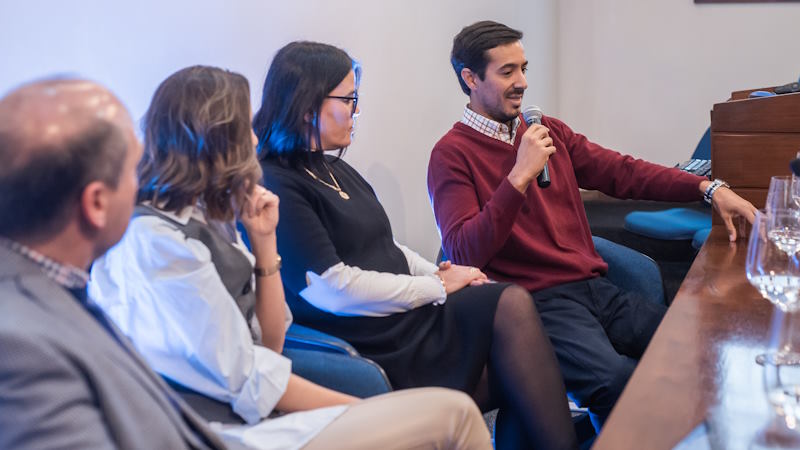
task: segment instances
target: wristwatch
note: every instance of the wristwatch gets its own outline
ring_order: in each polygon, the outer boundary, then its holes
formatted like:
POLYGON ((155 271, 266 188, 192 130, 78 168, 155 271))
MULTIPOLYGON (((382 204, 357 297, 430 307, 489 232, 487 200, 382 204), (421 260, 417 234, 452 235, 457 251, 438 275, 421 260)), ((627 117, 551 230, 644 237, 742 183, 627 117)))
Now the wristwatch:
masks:
POLYGON ((723 187, 730 188, 730 185, 726 182, 720 179, 714 179, 711 183, 705 190, 703 195, 704 201, 711 205, 712 203, 712 198, 715 192, 718 188, 723 187))
POLYGON ((259 267, 254 267, 253 272, 256 276, 261 277, 267 277, 272 275, 276 273, 281 269, 282 265, 282 259, 280 255, 277 255, 276 262, 272 267, 266 269, 259 267))

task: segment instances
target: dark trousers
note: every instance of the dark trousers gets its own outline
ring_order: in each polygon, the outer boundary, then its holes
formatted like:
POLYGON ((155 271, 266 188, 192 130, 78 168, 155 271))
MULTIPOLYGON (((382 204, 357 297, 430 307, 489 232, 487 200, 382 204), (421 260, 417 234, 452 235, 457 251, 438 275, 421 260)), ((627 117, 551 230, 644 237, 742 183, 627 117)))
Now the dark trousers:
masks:
POLYGON ((532 293, 543 324, 554 348, 570 398, 581 407, 588 407, 593 424, 598 432, 607 418, 666 311, 666 306, 650 301, 632 293, 622 291, 604 277, 564 284, 532 293))

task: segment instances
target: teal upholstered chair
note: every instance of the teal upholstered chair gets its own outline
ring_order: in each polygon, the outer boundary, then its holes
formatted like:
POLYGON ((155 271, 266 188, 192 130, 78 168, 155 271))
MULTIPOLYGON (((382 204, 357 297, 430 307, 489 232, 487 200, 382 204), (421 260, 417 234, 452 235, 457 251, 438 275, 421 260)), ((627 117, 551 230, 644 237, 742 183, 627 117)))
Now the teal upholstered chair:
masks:
POLYGON ((393 389, 385 371, 376 363, 362 356, 348 343, 338 338, 316 330, 292 323, 286 335, 283 355, 292 360, 292 372, 315 383, 362 398, 389 392, 393 389))
MULTIPOLYGON (((709 207, 701 211, 685 208, 676 208, 660 211, 635 211, 628 214, 624 220, 624 228, 633 233, 660 240, 691 240, 694 248, 699 249, 705 241, 711 228, 711 208, 709 207)), ((691 159, 710 159, 710 127, 702 137, 693 154, 691 159)))
POLYGON ((637 251, 597 236, 593 236, 593 242, 598 253, 609 266, 607 278, 618 287, 623 290, 639 293, 645 299, 661 304, 665 304, 664 288, 660 270, 656 262, 651 258, 637 251))

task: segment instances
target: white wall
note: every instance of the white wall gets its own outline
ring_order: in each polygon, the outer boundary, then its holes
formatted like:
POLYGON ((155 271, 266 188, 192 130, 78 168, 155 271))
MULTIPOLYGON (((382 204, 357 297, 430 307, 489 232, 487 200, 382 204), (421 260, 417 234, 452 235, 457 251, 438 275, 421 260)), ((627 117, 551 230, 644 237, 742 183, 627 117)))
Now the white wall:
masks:
POLYGON ((692 0, 563 0, 558 3, 558 114, 570 125, 596 142, 651 161, 669 165, 688 159, 702 134, 710 123, 709 111, 714 103, 725 101, 733 90, 776 85, 796 81, 800 73, 800 4, 761 4, 695 5, 692 0))
POLYGON ((364 64, 361 109, 356 139, 345 157, 374 185, 390 217, 397 238, 428 257, 434 257, 439 240, 428 201, 425 179, 429 151, 437 139, 457 120, 467 99, 460 91, 448 62, 452 37, 464 25, 489 17, 525 31, 524 43, 531 68, 525 104, 537 104, 601 144, 665 165, 687 159, 708 122, 710 105, 726 99, 731 90, 786 83, 800 76, 800 4, 733 5, 696 5, 690 0, 516 0, 499 5, 477 0, 456 0, 389 2, 369 0, 298 0, 293 2, 189 0, 121 2, 78 0, 68 2, 0 0, 0 93, 28 79, 59 72, 82 74, 110 86, 129 106, 135 118, 142 115, 157 84, 174 70, 195 63, 219 65, 245 74, 252 84, 254 108, 258 107, 262 82, 273 54, 284 44, 295 39, 319 40, 341 46, 364 64))
POLYGON ((253 0, 227 2, 208 0, 141 0, 134 2, 112 2, 101 0, 52 1, 34 0, 18 1, 0 0, 0 93, 24 81, 54 73, 75 73, 106 83, 129 107, 134 117, 141 117, 157 84, 175 70, 191 64, 212 64, 241 72, 250 79, 254 108, 259 106, 262 83, 273 54, 283 45, 295 39, 317 40, 340 46, 362 62, 364 69, 356 140, 345 157, 374 185, 390 217, 397 239, 433 259, 440 243, 428 199, 425 179, 429 152, 434 143, 459 118, 467 99, 461 92, 448 61, 453 36, 464 26, 481 19, 499 20, 524 31, 532 77, 527 99, 548 109, 556 105, 555 0, 514 0, 501 5, 479 0, 460 1, 454 0, 388 2, 371 0, 299 0, 282 2, 253 0))

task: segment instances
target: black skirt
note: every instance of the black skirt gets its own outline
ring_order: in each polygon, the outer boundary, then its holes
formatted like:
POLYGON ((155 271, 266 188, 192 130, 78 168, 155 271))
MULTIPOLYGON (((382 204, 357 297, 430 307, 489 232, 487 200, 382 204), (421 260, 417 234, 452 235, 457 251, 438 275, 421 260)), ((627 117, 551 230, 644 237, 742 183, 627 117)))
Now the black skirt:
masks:
POLYGON ((459 390, 472 394, 487 363, 492 339, 493 322, 499 298, 508 283, 491 283, 479 286, 467 287, 449 295, 444 305, 426 305, 407 312, 383 317, 343 317, 322 312, 300 299, 291 303, 306 303, 301 308, 292 305, 296 321, 346 340, 364 356, 378 363, 386 372, 394 389, 431 386, 440 386, 459 390), (316 310, 311 314, 304 314, 298 310, 310 308, 316 310))

